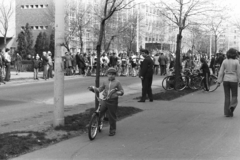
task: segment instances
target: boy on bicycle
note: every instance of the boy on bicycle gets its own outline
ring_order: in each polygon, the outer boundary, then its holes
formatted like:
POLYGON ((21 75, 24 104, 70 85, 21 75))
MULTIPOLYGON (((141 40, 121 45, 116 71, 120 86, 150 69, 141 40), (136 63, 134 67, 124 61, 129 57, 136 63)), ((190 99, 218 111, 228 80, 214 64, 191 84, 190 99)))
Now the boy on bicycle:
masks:
POLYGON ((124 91, 121 84, 118 80, 115 79, 117 71, 115 70, 117 69, 110 67, 107 71, 108 80, 103 82, 101 86, 97 89, 97 88, 95 89, 99 92, 102 92, 103 90, 103 95, 104 97, 108 97, 107 100, 103 101, 101 108, 101 113, 100 111, 101 118, 107 111, 110 127, 109 137, 110 136, 114 136, 116 133, 116 122, 117 118, 116 114, 118 106, 118 96, 122 96, 124 93, 124 91), (112 89, 113 89, 117 90, 110 95, 109 94, 112 89))

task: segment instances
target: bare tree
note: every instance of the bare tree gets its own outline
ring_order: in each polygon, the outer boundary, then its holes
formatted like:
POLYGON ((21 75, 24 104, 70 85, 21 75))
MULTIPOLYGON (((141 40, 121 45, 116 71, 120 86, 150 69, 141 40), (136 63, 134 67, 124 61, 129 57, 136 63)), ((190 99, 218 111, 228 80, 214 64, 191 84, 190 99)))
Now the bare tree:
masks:
MULTIPOLYGON (((126 3, 126 1, 124 0, 104 0, 102 5, 101 5, 102 7, 100 11, 101 15, 99 15, 100 19, 100 28, 98 40, 96 49, 97 51, 97 65, 96 78, 95 83, 96 87, 99 87, 100 77, 100 56, 102 44, 102 42, 105 30, 106 22, 113 14, 123 9, 125 9, 127 8, 129 4, 130 4, 135 0, 128 0, 130 1, 126 3)), ((97 99, 96 101, 95 99, 96 106, 97 108, 98 103, 97 99)), ((98 11, 97 13, 99 13, 98 11)), ((98 7, 99 9, 99 6, 98 7)))
POLYGON ((218 41, 220 36, 225 32, 226 28, 224 27, 224 23, 225 23, 228 17, 225 15, 224 15, 219 14, 215 15, 211 17, 210 22, 208 26, 210 30, 213 34, 214 38, 214 53, 216 54, 218 50, 218 41))
POLYGON ((4 39, 4 47, 6 47, 7 41, 7 34, 9 30, 10 24, 10 20, 13 14, 14 10, 13 6, 13 2, 8 0, 1 0, 2 3, 0 5, 0 33, 3 35, 4 39))
POLYGON ((196 24, 194 25, 189 27, 188 29, 191 35, 186 40, 188 46, 191 47, 192 52, 196 51, 198 55, 199 54, 200 54, 204 52, 205 54, 208 50, 209 46, 209 41, 208 30, 204 29, 200 24, 196 24))
MULTIPOLYGON (((184 29, 193 24, 194 21, 201 21, 200 17, 206 16, 206 14, 210 12, 217 11, 210 1, 206 0, 171 0, 167 2, 163 0, 160 0, 160 3, 154 5, 160 9, 160 13, 167 18, 167 19, 178 27, 177 42, 176 50, 176 54, 175 69, 176 77, 180 75, 180 55, 181 51, 182 35, 184 29)), ((178 85, 177 82, 176 85, 178 85)))
POLYGON ((75 12, 74 14, 75 17, 71 20, 70 21, 70 26, 75 32, 75 36, 78 37, 81 49, 82 52, 83 50, 83 35, 87 32, 85 32, 90 26, 90 25, 92 18, 90 15, 91 13, 91 9, 92 9, 90 4, 85 4, 81 1, 76 2, 78 3, 72 3, 70 8, 71 12, 75 12))

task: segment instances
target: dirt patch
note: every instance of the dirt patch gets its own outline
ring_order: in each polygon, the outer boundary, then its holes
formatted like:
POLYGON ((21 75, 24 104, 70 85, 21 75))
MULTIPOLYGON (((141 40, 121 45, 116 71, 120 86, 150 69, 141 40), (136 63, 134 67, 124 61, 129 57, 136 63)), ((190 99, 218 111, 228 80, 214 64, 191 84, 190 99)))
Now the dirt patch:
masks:
MULTIPOLYGON (((30 131, 18 131, 7 133, 0 134, 0 160, 4 160, 24 154, 28 153, 33 151, 56 143, 69 138, 80 135, 87 131, 86 125, 87 126, 90 120, 91 116, 94 111, 94 108, 91 108, 82 113, 71 115, 65 117, 65 126, 61 126, 56 128, 51 127, 47 129, 36 132, 30 131)), ((119 120, 127 117, 142 111, 142 110, 137 108, 125 106, 119 106, 117 114, 119 120)))
MULTIPOLYGON (((174 99, 178 98, 191 93, 195 92, 196 90, 189 89, 185 89, 181 91, 170 90, 172 91, 161 91, 163 92, 153 94, 153 100, 163 100, 170 101, 174 99)), ((142 97, 135 97, 137 98, 133 98, 135 99, 139 99, 142 97)))

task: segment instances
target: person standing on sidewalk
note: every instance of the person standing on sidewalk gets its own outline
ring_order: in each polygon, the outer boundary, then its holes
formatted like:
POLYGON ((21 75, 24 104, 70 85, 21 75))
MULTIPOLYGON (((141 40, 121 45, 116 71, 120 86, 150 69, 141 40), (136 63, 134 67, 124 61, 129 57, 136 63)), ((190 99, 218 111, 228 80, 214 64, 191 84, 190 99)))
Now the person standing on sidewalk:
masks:
POLYGON ((7 47, 5 50, 5 57, 4 55, 5 59, 6 73, 5 77, 5 81, 10 81, 10 75, 11 77, 10 72, 11 60, 11 56, 9 55, 9 51, 10 51, 7 47))
POLYGON ((224 94, 225 98, 224 105, 224 115, 227 117, 233 117, 233 113, 238 103, 238 86, 240 86, 240 66, 238 60, 236 59, 237 57, 238 51, 235 49, 232 48, 227 51, 227 59, 224 60, 221 66, 218 77, 218 84, 222 83, 223 81, 224 94))
POLYGON ((140 67, 141 67, 140 70, 139 78, 141 78, 142 84, 142 96, 140 100, 137 102, 145 102, 146 96, 147 94, 150 101, 151 102, 153 102, 152 87, 151 89, 152 84, 154 68, 154 63, 149 54, 149 51, 147 50, 142 50, 143 56, 145 57, 140 67))
POLYGON ((3 64, 3 57, 1 56, 2 52, 1 48, 0 50, 0 85, 1 83, 5 84, 5 82, 3 80, 2 70, 3 64))
POLYGON ((49 50, 48 52, 47 58, 48 60, 48 67, 49 65, 48 70, 48 78, 53 78, 53 72, 52 74, 53 70, 53 67, 52 54, 49 50))
POLYGON ((38 77, 38 72, 40 67, 40 63, 41 63, 39 55, 37 54, 35 58, 33 60, 33 64, 34 76, 34 80, 37 79, 35 80, 39 80, 38 77))
POLYGON ((201 64, 202 62, 200 69, 204 78, 203 81, 204 86, 206 91, 209 91, 209 82, 210 70, 206 61, 205 58, 202 57, 200 60, 201 64))
POLYGON ((21 69, 22 59, 22 58, 19 54, 18 52, 16 55, 15 67, 16 65, 16 75, 18 75, 21 69))
POLYGON ((163 53, 161 53, 158 60, 160 65, 161 75, 166 75, 166 68, 168 59, 167 58, 163 53))
POLYGON ((159 60, 158 62, 159 57, 159 53, 156 53, 154 57, 154 71, 155 75, 158 75, 159 67, 159 60))
POLYGON ((45 52, 43 52, 42 60, 43 70, 43 79, 47 80, 48 78, 48 62, 47 53, 45 52))

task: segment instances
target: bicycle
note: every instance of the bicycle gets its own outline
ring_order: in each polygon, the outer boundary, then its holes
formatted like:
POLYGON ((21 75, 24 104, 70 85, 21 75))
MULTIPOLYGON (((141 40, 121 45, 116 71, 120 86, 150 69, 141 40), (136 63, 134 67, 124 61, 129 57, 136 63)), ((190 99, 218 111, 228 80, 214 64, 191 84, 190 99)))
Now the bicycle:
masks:
POLYGON ((103 127, 103 120, 104 116, 101 117, 100 112, 101 106, 101 102, 106 100, 110 98, 113 93, 117 91, 117 88, 113 89, 109 92, 108 96, 107 96, 103 98, 101 98, 97 96, 97 92, 95 86, 91 86, 87 88, 95 93, 95 97, 96 97, 99 103, 98 107, 97 108, 93 114, 92 114, 88 127, 88 136, 90 140, 94 140, 96 137, 99 131, 100 132, 101 132, 103 127))
POLYGON ((171 75, 165 77, 162 81, 162 86, 165 90, 169 91, 174 89, 178 91, 180 91, 186 88, 188 84, 188 80, 187 76, 186 76, 182 74, 180 76, 176 77, 175 74, 174 70, 172 69, 171 71, 170 69, 171 75), (176 87, 175 82, 179 82, 176 84, 178 84, 176 87))

